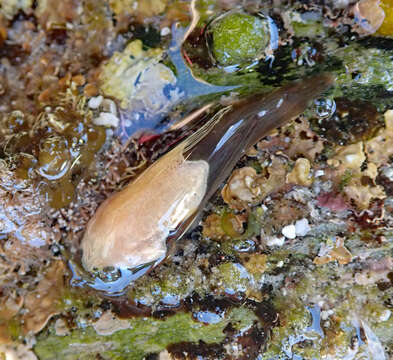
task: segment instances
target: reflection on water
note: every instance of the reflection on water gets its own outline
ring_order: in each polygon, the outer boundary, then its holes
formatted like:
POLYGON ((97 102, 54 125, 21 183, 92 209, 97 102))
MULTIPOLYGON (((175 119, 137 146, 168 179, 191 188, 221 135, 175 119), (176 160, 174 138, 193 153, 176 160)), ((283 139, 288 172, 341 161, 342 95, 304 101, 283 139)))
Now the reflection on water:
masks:
POLYGON ((239 86, 218 86, 207 83, 195 77, 183 58, 181 50, 181 46, 187 33, 187 29, 181 27, 176 24, 172 28, 172 40, 167 52, 169 58, 176 71, 176 76, 170 68, 161 63, 149 65, 141 71, 136 78, 135 84, 136 94, 134 98, 130 100, 130 105, 124 110, 120 110, 120 116, 121 122, 118 132, 123 141, 143 130, 152 130, 159 133, 167 130, 171 123, 167 121, 163 121, 177 104, 189 101, 189 100, 196 101, 196 98, 207 95, 220 94, 237 88, 239 86))

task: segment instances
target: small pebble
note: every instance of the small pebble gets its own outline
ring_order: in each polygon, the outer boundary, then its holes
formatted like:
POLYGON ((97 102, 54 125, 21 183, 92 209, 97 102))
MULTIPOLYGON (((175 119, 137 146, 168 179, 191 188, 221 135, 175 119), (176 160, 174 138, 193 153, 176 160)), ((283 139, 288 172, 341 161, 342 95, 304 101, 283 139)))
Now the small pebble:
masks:
POLYGON ((100 95, 96 97, 93 97, 89 100, 88 104, 89 108, 93 109, 97 109, 101 104, 103 100, 103 96, 101 95, 100 95))
POLYGON ((330 316, 334 314, 334 311, 331 309, 327 310, 321 311, 321 319, 323 320, 327 320, 330 316))
POLYGON ((269 237, 267 240, 266 244, 270 247, 275 246, 281 246, 283 245, 285 241, 285 237, 269 237))
POLYGON ((387 309, 388 310, 383 311, 381 315, 379 320, 381 321, 385 321, 389 320, 389 319, 391 315, 391 311, 387 309))
POLYGON ((314 175, 316 178, 319 177, 323 176, 325 173, 323 170, 317 170, 314 175))
POLYGON ((117 127, 119 123, 119 118, 113 114, 111 113, 105 112, 101 112, 98 117, 93 119, 93 123, 96 125, 102 126, 113 127, 117 127))
POLYGON ((311 229, 309 225, 308 220, 304 218, 297 221, 296 220, 295 226, 295 230, 296 236, 305 236, 311 229))
POLYGON ((282 233, 286 238, 291 239, 295 239, 296 237, 296 229, 295 225, 291 224, 286 226, 282 229, 282 233))
POLYGON ((161 29, 160 34, 162 36, 166 36, 170 34, 171 32, 170 28, 169 27, 165 27, 161 29))
POLYGON ((390 167, 383 169, 382 172, 384 176, 386 176, 389 180, 393 181, 393 167, 390 167))

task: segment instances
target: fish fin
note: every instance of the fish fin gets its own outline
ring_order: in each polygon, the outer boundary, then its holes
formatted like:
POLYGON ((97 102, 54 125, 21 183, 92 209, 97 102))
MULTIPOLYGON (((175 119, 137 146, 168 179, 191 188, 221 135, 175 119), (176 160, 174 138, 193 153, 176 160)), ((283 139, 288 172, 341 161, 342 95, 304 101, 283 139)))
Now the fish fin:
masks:
POLYGON ((225 114, 231 110, 232 106, 231 105, 225 107, 221 109, 209 120, 194 133, 183 142, 184 152, 186 153, 193 148, 209 133, 222 118, 225 114))

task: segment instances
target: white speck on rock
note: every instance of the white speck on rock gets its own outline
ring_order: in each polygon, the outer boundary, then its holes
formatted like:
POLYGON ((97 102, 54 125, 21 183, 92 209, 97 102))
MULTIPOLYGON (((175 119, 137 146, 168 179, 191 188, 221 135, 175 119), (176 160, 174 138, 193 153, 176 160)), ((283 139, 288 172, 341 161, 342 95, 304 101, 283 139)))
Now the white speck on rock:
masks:
POLYGON ((101 104, 103 100, 103 96, 101 95, 100 95, 96 97, 93 97, 89 100, 88 104, 89 108, 93 109, 97 109, 101 104))
POLYGON ((284 227, 283 226, 282 233, 286 238, 291 239, 295 239, 296 237, 296 229, 295 225, 291 224, 292 225, 288 225, 284 227))
POLYGON ((171 32, 170 28, 169 27, 165 27, 161 29, 160 34, 162 36, 166 36, 170 34, 171 32))
POLYGON ((389 180, 393 181, 393 167, 390 167, 383 169, 382 172, 384 176, 386 176, 389 180))
POLYGON ((111 113, 105 112, 101 112, 98 117, 93 119, 93 123, 96 125, 102 126, 113 127, 117 127, 119 123, 119 118, 113 114, 111 113))
POLYGON ((266 245, 270 247, 275 246, 281 246, 283 245, 285 241, 285 237, 269 237, 266 242, 266 245))
POLYGON ((391 311, 387 309, 388 310, 383 311, 379 319, 379 320, 383 322, 383 321, 387 321, 390 317, 391 315, 391 311))
POLYGON ((296 220, 295 226, 295 230, 296 236, 305 236, 311 229, 310 227, 307 219, 304 218, 297 221, 296 220))
POLYGON ((316 177, 320 177, 324 175, 325 174, 324 170, 317 170, 314 175, 316 177))
POLYGON ((334 311, 331 309, 327 310, 321 311, 321 319, 323 320, 327 320, 330 316, 334 314, 334 311))

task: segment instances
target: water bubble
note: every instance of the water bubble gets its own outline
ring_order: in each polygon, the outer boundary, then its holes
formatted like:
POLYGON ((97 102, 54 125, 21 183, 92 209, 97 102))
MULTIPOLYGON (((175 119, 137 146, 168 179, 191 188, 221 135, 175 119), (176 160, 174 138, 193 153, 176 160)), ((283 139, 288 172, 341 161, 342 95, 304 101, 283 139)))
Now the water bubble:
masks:
POLYGON ((38 171, 40 175, 49 180, 58 180, 64 176, 68 171, 71 164, 71 155, 68 149, 68 144, 66 139, 59 136, 53 136, 45 139, 41 142, 40 146, 40 150, 38 158, 39 166, 38 171))
POLYGON ((320 120, 329 118, 335 113, 336 109, 336 103, 334 99, 335 98, 324 97, 326 98, 319 98, 314 101, 314 106, 315 104, 314 110, 315 114, 320 120))

